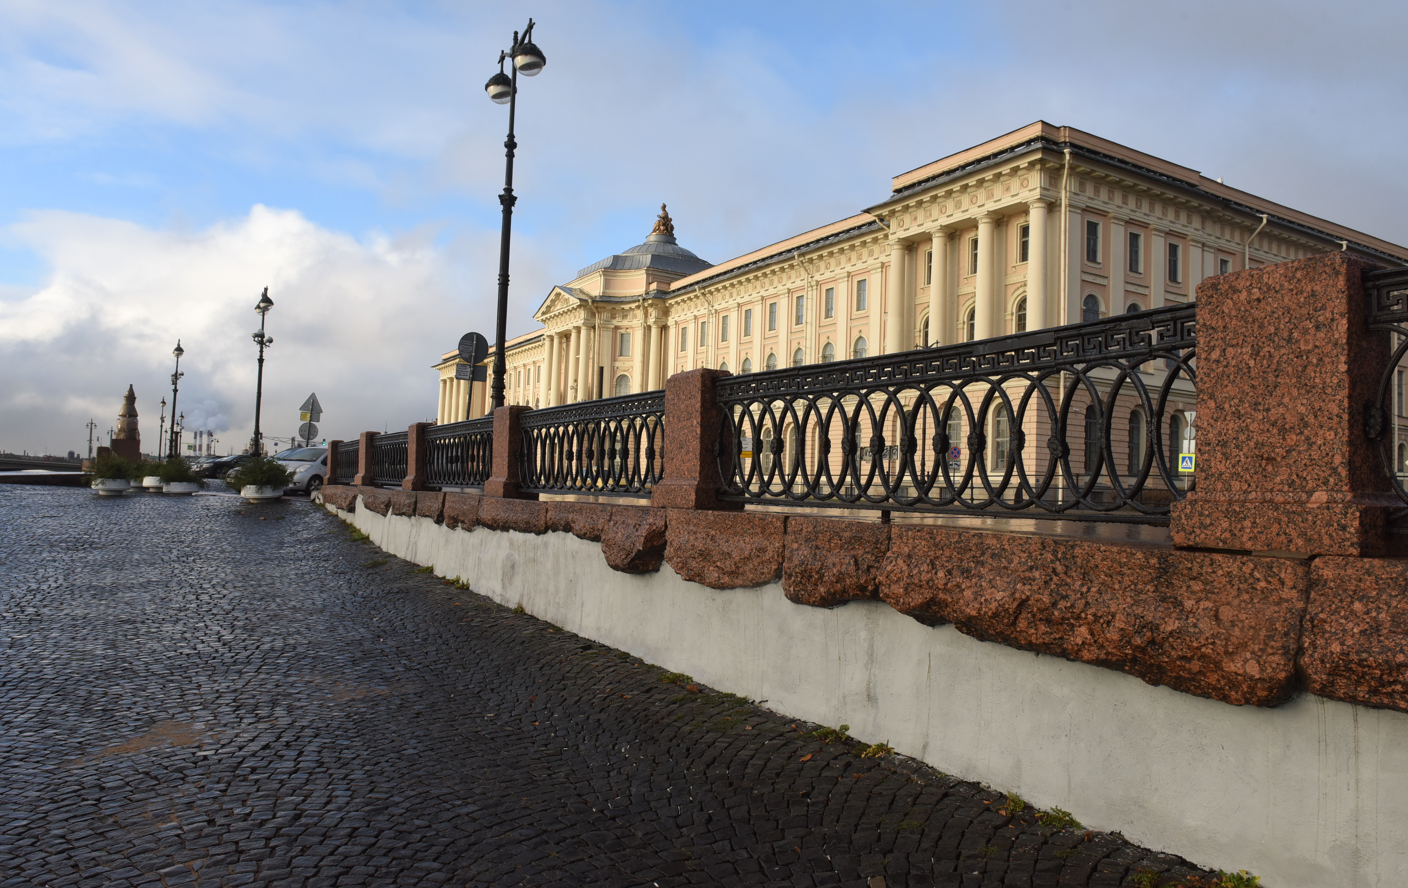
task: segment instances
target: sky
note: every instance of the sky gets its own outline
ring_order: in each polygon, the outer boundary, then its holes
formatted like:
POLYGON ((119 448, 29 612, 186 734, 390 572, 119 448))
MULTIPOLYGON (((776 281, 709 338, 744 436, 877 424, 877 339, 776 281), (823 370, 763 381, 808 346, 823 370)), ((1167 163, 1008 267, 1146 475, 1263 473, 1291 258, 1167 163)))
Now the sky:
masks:
POLYGON ((104 443, 129 383, 135 388, 145 450, 153 450, 179 339, 184 350, 179 403, 187 429, 211 429, 220 452, 242 449, 252 433, 256 382, 255 305, 266 286, 271 297, 261 423, 267 436, 293 435, 300 403, 315 391, 324 409, 319 436, 339 439, 434 418, 438 358, 470 330, 493 334, 507 110, 482 92, 499 53, 532 15, 547 67, 519 85, 509 336, 527 332, 547 291, 594 261, 642 242, 666 201, 682 245, 716 263, 852 214, 885 198, 890 177, 1038 120, 1075 127, 1223 179, 1230 185, 1399 244, 1408 244, 1408 181, 1399 162, 1408 124, 1401 110, 1408 91, 1408 4, 1287 0, 1129 4, 1110 0, 850 3, 442 2, 223 2, 0 0, 0 452, 86 453, 90 418, 104 443))

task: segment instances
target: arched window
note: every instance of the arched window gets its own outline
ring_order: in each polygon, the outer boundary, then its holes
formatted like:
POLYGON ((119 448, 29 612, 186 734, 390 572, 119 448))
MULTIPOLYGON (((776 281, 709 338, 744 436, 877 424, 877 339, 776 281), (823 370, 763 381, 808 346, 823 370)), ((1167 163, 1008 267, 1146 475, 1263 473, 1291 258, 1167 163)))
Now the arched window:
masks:
POLYGON ((1010 410, 1004 402, 997 408, 993 431, 993 459, 989 469, 995 473, 1001 474, 1005 472, 1009 460, 1012 456, 1010 448, 1011 440, 1011 415, 1010 410))
POLYGON ((964 315, 962 330, 964 341, 972 341, 976 338, 975 315, 975 307, 970 307, 964 315))
POLYGON ((828 363, 835 360, 835 347, 833 343, 828 342, 823 346, 822 353, 822 363, 828 363))
POLYGON ((1145 432, 1143 415, 1138 409, 1130 411, 1128 426, 1128 472, 1132 475, 1137 474, 1142 467, 1145 432))
POLYGON ((1168 466, 1171 473, 1177 478, 1178 472, 1178 457, 1180 453, 1183 430, 1183 421, 1181 416, 1176 413, 1169 418, 1168 433, 1168 466))
POLYGON ((752 372, 752 364, 751 357, 745 357, 741 366, 741 374, 748 374, 752 372))
POLYGON ((773 371, 777 369, 778 364, 778 360, 775 353, 770 353, 767 358, 765 364, 765 371, 773 371))
POLYGON ((1084 299, 1082 305, 1082 322, 1095 321, 1100 319, 1100 303, 1098 298, 1093 294, 1088 294, 1084 299))
POLYGON ((1017 333, 1026 332, 1027 328, 1027 298, 1024 296, 1016 301, 1014 308, 1014 316, 1013 331, 1017 333))
POLYGON ((631 392, 631 383, 629 375, 625 374, 621 374, 616 378, 614 388, 614 394, 617 396, 629 395, 631 392))
POLYGON ((1134 314, 1142 311, 1142 309, 1138 302, 1131 302, 1127 307, 1125 313, 1128 314, 1134 314))
POLYGON ((923 321, 921 327, 921 334, 920 343, 922 347, 928 347, 930 343, 930 319, 926 316, 923 321))
POLYGON ((963 451, 966 446, 962 436, 962 409, 955 408, 950 411, 947 426, 947 434, 949 441, 949 453, 948 457, 950 470, 955 471, 961 468, 963 451), (956 448, 959 454, 955 459, 953 455, 956 448))
POLYGON ((795 425, 788 427, 785 438, 784 457, 784 465, 788 474, 796 472, 800 456, 798 446, 797 429, 795 425))
POLYGON ((803 365, 804 361, 804 354, 803 349, 799 347, 793 352, 791 364, 792 367, 798 367, 803 365))
POLYGON ((729 370, 728 364, 726 360, 721 362, 719 369, 724 372, 728 372, 729 370))
POLYGON ((859 359, 867 357, 867 342, 864 336, 859 336, 854 343, 852 353, 853 358, 859 359))
POLYGON ((1085 438, 1085 472, 1089 475, 1095 474, 1098 470, 1103 448, 1102 442, 1103 431, 1099 407, 1093 404, 1086 408, 1084 416, 1085 438))

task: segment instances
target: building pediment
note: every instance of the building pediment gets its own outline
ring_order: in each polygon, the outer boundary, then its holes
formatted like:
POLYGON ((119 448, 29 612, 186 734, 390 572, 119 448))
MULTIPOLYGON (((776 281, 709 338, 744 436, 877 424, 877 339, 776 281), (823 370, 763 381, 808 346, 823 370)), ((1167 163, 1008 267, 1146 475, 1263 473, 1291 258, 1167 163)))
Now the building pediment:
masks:
POLYGON ((535 313, 534 318, 540 321, 561 311, 579 306, 585 299, 585 295, 573 288, 562 286, 554 286, 540 307, 535 313))

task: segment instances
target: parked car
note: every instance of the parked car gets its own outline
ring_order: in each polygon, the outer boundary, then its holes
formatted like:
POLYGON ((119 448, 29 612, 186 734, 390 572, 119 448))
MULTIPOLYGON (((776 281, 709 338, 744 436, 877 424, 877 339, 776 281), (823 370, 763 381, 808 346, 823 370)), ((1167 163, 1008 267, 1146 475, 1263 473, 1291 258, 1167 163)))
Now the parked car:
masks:
POLYGON ((292 491, 304 491, 311 494, 319 490, 327 481, 327 455, 328 451, 326 447, 304 447, 286 450, 274 455, 274 459, 291 471, 294 476, 287 490, 292 491))
POLYGON ((223 478, 226 474, 248 458, 247 454, 236 454, 229 456, 217 458, 194 468, 198 475, 207 478, 223 478))

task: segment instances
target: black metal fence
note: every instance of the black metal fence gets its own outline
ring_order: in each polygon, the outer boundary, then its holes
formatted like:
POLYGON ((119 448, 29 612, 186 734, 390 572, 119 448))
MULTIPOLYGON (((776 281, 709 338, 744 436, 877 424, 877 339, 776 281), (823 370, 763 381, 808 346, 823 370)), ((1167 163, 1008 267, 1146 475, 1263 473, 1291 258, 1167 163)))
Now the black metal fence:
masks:
POLYGON ((1035 517, 1080 518, 1167 524, 1172 502, 1182 498, 1192 475, 1179 469, 1196 413, 1196 306, 1189 303, 1092 322, 945 347, 719 379, 716 390, 725 415, 719 446, 722 499, 780 504, 1035 517))
POLYGON ((1390 522, 1401 526, 1408 517, 1408 423, 1405 400, 1408 396, 1408 302, 1408 269, 1396 268, 1366 274, 1364 279, 1368 308, 1368 327, 1388 335, 1388 355, 1382 370, 1375 400, 1365 413, 1365 434, 1370 441, 1376 442, 1384 468, 1403 507, 1390 513, 1390 522))
POLYGON ((426 460, 426 485, 432 487, 482 487, 492 472, 493 418, 491 414, 477 419, 430 427, 425 430, 426 460))
POLYGON ((522 415, 521 485, 526 490, 542 493, 571 493, 646 496, 663 475, 663 437, 664 391, 657 391, 530 411, 522 415))
POLYGON ((400 486, 407 474, 408 466, 408 432, 378 434, 372 440, 372 465, 373 483, 377 485, 391 485, 400 486))
POLYGON ((354 481, 359 465, 360 442, 356 441, 340 442, 337 450, 336 467, 337 471, 332 483, 339 484, 350 484, 354 481))

